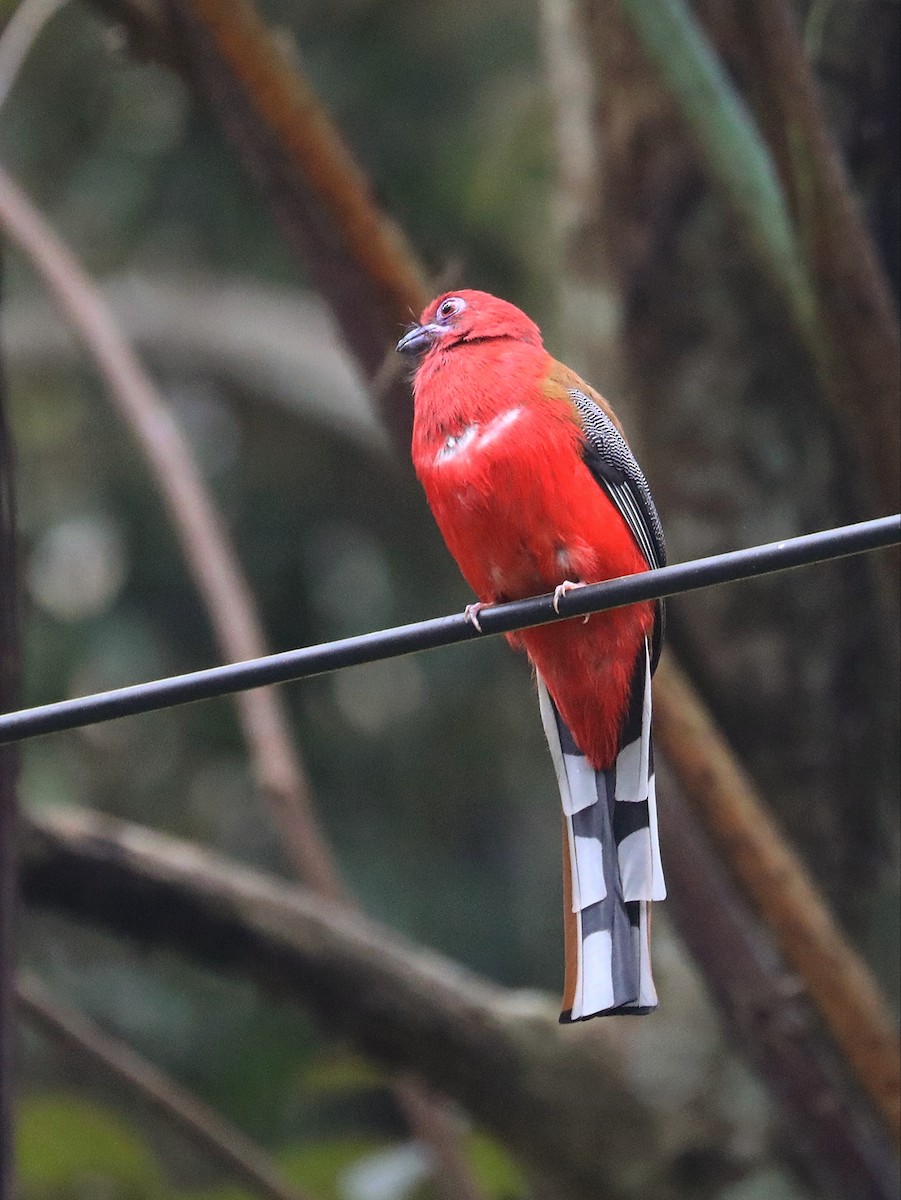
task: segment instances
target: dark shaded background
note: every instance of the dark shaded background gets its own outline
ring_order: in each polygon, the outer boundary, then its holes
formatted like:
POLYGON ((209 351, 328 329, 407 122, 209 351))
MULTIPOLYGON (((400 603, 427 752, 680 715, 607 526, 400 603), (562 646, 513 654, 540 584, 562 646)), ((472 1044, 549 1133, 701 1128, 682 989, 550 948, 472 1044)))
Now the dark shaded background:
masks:
MULTIPOLYGON (((868 516, 839 429, 821 403, 811 369, 666 107, 629 75, 631 47, 595 28, 600 121, 608 149, 575 202, 560 174, 545 13, 522 3, 262 3, 260 9, 284 34, 370 175, 380 201, 406 231, 436 277, 499 291, 541 323, 549 348, 581 369, 618 404, 654 488, 676 561, 868 516)), ((69 4, 46 27, 0 116, 0 155, 104 288, 187 430, 233 532, 276 650, 460 609, 470 599, 434 528, 407 464, 394 459, 353 366, 217 127, 170 72, 129 58, 91 7, 69 4)), ((314 784, 319 818, 366 911, 504 984, 556 991, 561 969, 556 792, 526 665, 496 641, 343 672, 287 690, 314 784)), ((685 598, 671 606, 670 640, 897 1004, 897 637, 864 563, 855 560, 685 598)), ((8 256, 3 323, 12 420, 19 461, 28 704, 210 664, 217 654, 151 480, 82 352, 74 346, 20 258, 8 256)), ((120 942, 54 917, 26 915, 23 957, 55 987, 194 1088, 328 1196, 352 1196, 334 1179, 351 1162, 375 1173, 375 1151, 396 1145, 401 1126, 378 1071, 318 1036, 300 1014, 165 955, 139 956, 120 942)), ((22 804, 86 804, 200 841, 267 870, 287 871, 268 816, 255 797, 233 711, 223 700, 34 742, 23 754, 22 804)), ((19 1140, 24 1197, 104 1197, 237 1196, 167 1130, 133 1111, 132 1104, 31 1036, 25 1039, 19 1140)), ((835 128, 893 287, 898 292, 897 3, 799 5, 835 128)), ((635 1033, 639 1086, 675 1107, 715 1093, 729 1136, 763 1140, 769 1117, 756 1085, 733 1060, 664 916, 659 942, 669 1023, 635 1033)), ((499 1148, 484 1147, 496 1196, 525 1194, 499 1148)), ((796 1195, 788 1176, 777 1172, 741 1197, 796 1195)))

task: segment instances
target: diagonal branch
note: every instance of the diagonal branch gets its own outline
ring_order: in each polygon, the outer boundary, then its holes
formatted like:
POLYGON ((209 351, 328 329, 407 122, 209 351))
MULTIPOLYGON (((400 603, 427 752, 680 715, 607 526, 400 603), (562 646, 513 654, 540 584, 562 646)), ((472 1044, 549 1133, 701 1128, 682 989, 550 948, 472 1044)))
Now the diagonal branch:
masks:
MULTIPOLYGON (((571 1186, 586 1174, 596 1185, 613 1180, 632 1149, 617 1143, 610 1112, 620 1105, 623 1119, 641 1120, 620 1083, 612 1044, 562 1037, 555 1010, 543 1000, 512 1004, 499 989, 357 915, 350 916, 306 893, 221 859, 190 844, 93 813, 75 810, 44 815, 28 826, 22 886, 26 898, 105 925, 147 945, 171 945, 218 969, 250 976, 263 986, 301 1001, 332 1032, 346 1037, 389 1066, 416 1070, 459 1102, 533 1164, 552 1171, 571 1186), (574 1146, 571 1162, 562 1147, 569 1141, 574 1146)), ((578 1188, 576 1196, 598 1195, 578 1188)))
POLYGON ((895 304, 840 155, 832 137, 795 17, 788 0, 743 0, 730 6, 736 33, 728 45, 741 63, 756 115, 771 148, 814 289, 822 338, 824 380, 829 398, 854 437, 862 459, 873 473, 874 492, 882 505, 897 506, 901 488, 901 336, 895 304))
POLYGON ((686 0, 615 0, 668 91, 672 94, 712 179, 739 218, 742 229, 763 268, 779 292, 797 332, 809 345, 816 336, 814 297, 787 206, 769 151, 752 118, 686 0))
POLYGON ((858 1080, 873 1101, 897 1139, 901 1134, 901 1051, 896 1024, 870 970, 834 920, 824 899, 803 865, 784 840, 745 773, 733 758, 714 722, 671 657, 662 663, 654 682, 659 746, 753 903, 767 923, 787 960, 791 963, 858 1080))
MULTIPOLYGON (((5 172, 0 167, 0 224, 24 251, 46 282, 92 354, 122 415, 133 432, 159 484, 192 575, 206 603, 224 658, 243 661, 266 654, 266 642, 251 592, 186 441, 157 390, 117 326, 99 292, 82 271, 75 258, 5 172)), ((282 699, 274 687, 241 693, 235 698, 259 786, 273 813, 282 841, 301 877, 310 888, 329 899, 351 902, 316 820, 308 781, 291 738, 282 699)), ((436 1099, 418 1094, 413 1080, 401 1083, 396 1097, 412 1128, 432 1149, 439 1167, 439 1185, 450 1200, 478 1200, 478 1191, 461 1152, 455 1122, 436 1099)))
MULTIPOLYGON (((510 1147, 556 1200, 645 1200, 698 1200, 697 1179, 679 1168, 686 1153, 708 1164, 712 1178, 736 1179, 756 1168, 743 1151, 731 1150, 719 1105, 692 1112, 685 1126, 659 1098, 649 1102, 630 1076, 635 1028, 630 1021, 593 1022, 575 1029, 558 1025, 555 1006, 538 996, 506 992, 369 921, 178 840, 86 811, 45 810, 25 827, 22 877, 25 900, 95 923, 149 947, 169 946, 219 971, 238 973, 303 1004, 328 1028, 391 1067, 414 1068, 433 1085, 454 1098, 510 1147)), ((766 932, 750 919, 721 865, 694 833, 690 807, 679 801, 666 817, 673 893, 689 911, 690 941, 701 962, 717 961, 716 995, 735 1027, 750 1044, 759 1070, 793 1111, 793 1135, 808 1146, 808 1163, 824 1194, 847 1200, 893 1200, 899 1182, 893 1149, 861 1103, 847 1089, 803 995, 775 963, 766 932)))
MULTIPOLYGON (((340 320, 349 343, 368 372, 379 362, 391 335, 384 322, 386 311, 394 321, 405 303, 416 307, 425 295, 411 297, 406 285, 424 273, 410 268, 411 250, 394 239, 393 228, 375 208, 366 187, 355 197, 370 229, 382 227, 381 248, 394 246, 396 258, 394 273, 377 273, 366 254, 354 261, 356 243, 346 236, 347 197, 361 186, 361 176, 337 131, 317 105, 313 111, 296 97, 310 95, 310 86, 276 54, 248 0, 170 0, 166 11, 184 23, 186 69, 197 90, 210 104, 256 178, 294 249, 306 246, 317 283, 340 320), (390 278, 391 304, 386 310, 384 288, 390 278), (239 32, 255 46, 238 48, 239 32), (324 175, 333 182, 330 188, 320 186, 324 175), (330 159, 328 172, 323 170, 323 156, 330 159), (374 359, 372 347, 382 346, 374 359), (282 97, 274 108, 271 97, 282 97)), ((755 172, 750 193, 761 202, 747 211, 767 262, 782 280, 782 289, 802 331, 813 329, 813 295, 768 153, 738 98, 731 89, 708 149, 728 174, 735 201, 747 208, 740 151, 752 149, 755 172)), ((726 81, 712 50, 700 39, 680 0, 645 5, 642 0, 621 0, 631 19, 648 29, 649 13, 666 10, 669 38, 656 35, 656 55, 665 59, 677 37, 697 71, 689 78, 672 78, 690 94, 698 125, 712 102, 721 100, 726 81)), ((729 749, 699 729, 692 747, 696 770, 683 769, 679 779, 700 813, 705 811, 696 791, 706 774, 724 760, 738 777, 744 774, 729 749)), ((873 1079, 866 1079, 873 1102, 884 1112, 897 1112, 897 1106, 873 1079)), ((677 727, 678 711, 664 704, 658 725, 662 738, 677 727)), ((101 0, 127 20, 131 0, 101 0)), ((405 427, 388 404, 391 429, 397 438, 405 427)), ((706 714, 703 704, 686 682, 684 688, 697 712, 706 714)), ((703 965, 714 977, 720 964, 709 958, 703 965)), ((817 996, 818 988, 805 977, 804 984, 817 996)), ((781 850, 794 861, 794 854, 786 844, 781 850)), ((731 804, 731 792, 724 792, 723 803, 731 804)))
MULTIPOLYGON (((713 181, 731 205, 765 275, 776 284, 797 333, 811 354, 825 394, 858 459, 861 474, 877 510, 895 510, 901 493, 901 420, 897 401, 901 386, 901 337, 894 305, 839 156, 829 136, 806 55, 787 0, 743 0, 730 6, 735 29, 729 48, 742 60, 766 142, 686 0, 617 0, 675 102, 713 181)), ((718 22, 727 24, 720 6, 716 8, 718 22)))
MULTIPOLYGON (((715 844, 698 825, 694 799, 685 794, 667 768, 663 776, 667 802, 660 815, 670 889, 667 906, 694 959, 703 972, 723 1018, 790 1121, 782 1132, 802 1163, 815 1195, 843 1200, 875 1200, 875 1196, 891 1196, 901 1185, 895 1140, 886 1134, 885 1124, 868 1109, 863 1115, 854 1087, 849 1087, 842 1063, 820 1039, 815 1018, 797 974, 781 962, 772 941, 753 920, 745 897, 739 897, 734 878, 719 859, 723 843, 715 844)), ((701 742, 699 759, 707 757, 701 742)))
POLYGON ((60 1045, 64 1050, 99 1066, 116 1081, 123 1083, 149 1107, 160 1113, 204 1152, 216 1160, 257 1194, 270 1200, 311 1200, 310 1196, 284 1180, 275 1169, 269 1157, 239 1130, 224 1120, 165 1073, 120 1041, 101 1030, 89 1019, 57 1001, 34 976, 22 974, 16 988, 19 1011, 30 1024, 60 1045))
MULTIPOLYGON (((88 349, 102 375, 118 411, 133 434, 159 486, 190 571, 206 605, 222 655, 227 660, 241 660, 266 652, 266 642, 253 597, 187 442, 161 395, 119 330, 99 290, 88 279, 76 259, 9 176, 0 167, 0 226, 28 257, 88 349)), ((273 813, 284 844, 298 870, 310 886, 332 897, 343 893, 327 847, 317 827, 308 782, 291 740, 284 708, 278 694, 271 689, 249 692, 237 701, 242 726, 250 750, 258 784, 273 813)))
MULTIPOLYGON (((268 199, 284 237, 335 314, 342 333, 367 378, 373 379, 405 324, 428 300, 426 277, 401 231, 376 204, 368 181, 305 75, 290 65, 250 0, 168 0, 167 7, 188 56, 187 74, 198 92, 207 100, 268 199)), ((380 390, 378 403, 387 427, 402 445, 408 441, 411 420, 408 389, 399 378, 380 390)))

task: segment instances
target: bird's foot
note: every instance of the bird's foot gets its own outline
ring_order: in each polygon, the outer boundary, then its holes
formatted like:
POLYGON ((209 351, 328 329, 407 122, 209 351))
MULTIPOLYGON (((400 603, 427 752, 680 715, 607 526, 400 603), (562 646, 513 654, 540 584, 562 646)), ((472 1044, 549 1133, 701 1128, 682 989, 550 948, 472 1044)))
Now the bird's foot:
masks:
MULTIPOLYGON (((559 613, 559 602, 565 595, 572 591, 586 586, 585 582, 576 582, 565 580, 555 588, 553 595, 553 607, 555 612, 559 613)), ((582 619, 583 624, 588 623, 591 614, 585 614, 582 619)))
POLYGON ((477 632, 482 633, 482 628, 479 619, 479 613, 485 608, 490 606, 483 602, 473 602, 466 605, 464 611, 464 618, 473 625, 477 632))

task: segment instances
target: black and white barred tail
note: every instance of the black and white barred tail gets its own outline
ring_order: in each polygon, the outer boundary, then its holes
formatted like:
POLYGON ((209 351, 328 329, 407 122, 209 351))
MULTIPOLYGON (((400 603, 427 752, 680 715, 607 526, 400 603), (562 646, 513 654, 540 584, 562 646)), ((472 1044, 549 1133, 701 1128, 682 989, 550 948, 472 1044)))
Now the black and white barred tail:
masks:
POLYGON ((650 915, 652 902, 666 896, 659 850, 651 725, 651 649, 646 643, 636 664, 628 714, 615 763, 606 770, 595 770, 579 750, 555 706, 542 679, 538 679, 541 714, 560 789, 564 826, 564 916, 566 951, 566 974, 561 1022, 568 1023, 599 1015, 648 1013, 658 1005, 650 959, 650 915))

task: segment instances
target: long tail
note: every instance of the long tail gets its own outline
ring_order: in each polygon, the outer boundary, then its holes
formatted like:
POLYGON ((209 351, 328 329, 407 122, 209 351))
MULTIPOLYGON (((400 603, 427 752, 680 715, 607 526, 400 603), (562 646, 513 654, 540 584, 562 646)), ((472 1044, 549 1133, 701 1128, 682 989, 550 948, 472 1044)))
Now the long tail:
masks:
POLYGON ((560 789, 564 823, 564 910, 566 972, 561 1022, 566 1023, 614 1013, 644 1014, 657 1006, 650 956, 650 903, 666 896, 659 850, 651 725, 650 651, 646 644, 638 657, 630 698, 630 708, 617 758, 609 769, 595 770, 580 751, 540 677, 538 681, 541 715, 560 789))

